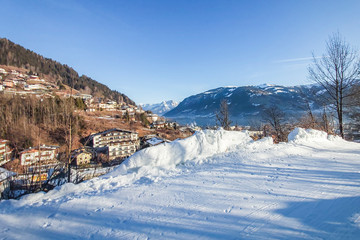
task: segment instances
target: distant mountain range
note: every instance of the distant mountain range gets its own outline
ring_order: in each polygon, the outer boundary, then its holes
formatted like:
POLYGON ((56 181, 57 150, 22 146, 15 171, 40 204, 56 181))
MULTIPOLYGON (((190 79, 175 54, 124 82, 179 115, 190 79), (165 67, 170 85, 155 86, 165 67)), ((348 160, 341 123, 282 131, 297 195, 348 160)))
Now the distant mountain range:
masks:
POLYGON ((179 103, 172 100, 168 100, 170 101, 164 101, 160 103, 154 104, 140 104, 140 105, 143 109, 144 110, 148 111, 148 110, 156 114, 161 116, 163 115, 177 106, 178 106, 179 103))
POLYGON ((84 75, 80 76, 74 69, 66 65, 40 55, 17 44, 16 44, 5 38, 0 38, 0 65, 11 66, 25 69, 31 73, 37 73, 41 78, 45 78, 49 81, 61 87, 62 84, 72 87, 77 90, 84 93, 90 94, 96 97, 100 97, 111 100, 122 101, 128 104, 135 105, 135 102, 128 97, 126 95, 110 89, 105 85, 98 82, 84 75))
POLYGON ((215 113, 219 110, 220 102, 225 99, 228 103, 229 111, 231 119, 234 123, 245 125, 252 121, 260 121, 263 117, 263 111, 268 107, 276 106, 287 114, 287 116, 298 116, 306 111, 306 100, 310 105, 313 111, 319 111, 322 107, 321 99, 325 93, 320 86, 314 85, 305 85, 289 87, 277 85, 264 84, 257 86, 227 87, 222 87, 214 89, 198 94, 189 97, 185 99, 175 108, 166 113, 164 116, 177 121, 183 124, 196 122, 199 126, 213 125, 215 122, 215 113))

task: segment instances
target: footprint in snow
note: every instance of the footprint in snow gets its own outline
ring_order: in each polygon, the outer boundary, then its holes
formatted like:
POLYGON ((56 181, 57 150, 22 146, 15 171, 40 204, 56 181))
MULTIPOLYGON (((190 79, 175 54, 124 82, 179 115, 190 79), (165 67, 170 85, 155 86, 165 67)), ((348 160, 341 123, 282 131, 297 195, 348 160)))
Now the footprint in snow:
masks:
POLYGON ((47 223, 44 223, 42 227, 45 228, 49 228, 47 227, 51 226, 51 223, 45 222, 47 223))
POLYGON ((95 212, 99 212, 104 210, 104 208, 98 208, 93 211, 95 212))
POLYGON ((234 207, 235 206, 233 206, 229 207, 229 208, 224 210, 224 213, 231 213, 231 212, 234 207))
POLYGON ((46 218, 54 218, 56 215, 56 213, 54 213, 50 215, 46 218))

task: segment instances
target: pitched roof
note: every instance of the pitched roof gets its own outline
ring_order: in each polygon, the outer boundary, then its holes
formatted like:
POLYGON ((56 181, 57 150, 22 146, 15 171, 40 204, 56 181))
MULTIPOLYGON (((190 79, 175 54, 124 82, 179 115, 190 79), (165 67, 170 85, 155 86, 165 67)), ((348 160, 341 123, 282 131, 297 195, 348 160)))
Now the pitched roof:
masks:
MULTIPOLYGON (((53 146, 41 145, 40 148, 41 151, 51 150, 55 150, 60 147, 58 146, 53 146)), ((33 148, 26 149, 20 152, 20 154, 26 153, 37 152, 38 152, 38 147, 31 147, 33 148)))
POLYGON ((9 141, 4 139, 0 139, 0 144, 8 143, 9 141))
POLYGON ((134 132, 130 131, 117 128, 111 128, 113 129, 109 129, 102 132, 100 132, 93 134, 90 136, 91 138, 98 135, 106 134, 110 132, 116 131, 123 132, 132 133, 136 133, 138 132, 134 132))

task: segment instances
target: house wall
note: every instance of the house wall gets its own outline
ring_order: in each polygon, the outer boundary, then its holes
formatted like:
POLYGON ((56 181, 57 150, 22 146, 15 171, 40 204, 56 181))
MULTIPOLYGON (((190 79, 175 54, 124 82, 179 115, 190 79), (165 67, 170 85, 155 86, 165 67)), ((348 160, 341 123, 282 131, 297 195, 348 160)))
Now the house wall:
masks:
POLYGON ((108 148, 108 152, 109 160, 112 160, 118 158, 122 158, 130 156, 136 152, 136 145, 133 143, 125 145, 121 145, 109 146, 108 148))
MULTIPOLYGON (((20 159, 21 161, 21 165, 30 165, 35 163, 39 161, 39 151, 35 149, 32 149, 32 150, 25 152, 21 153, 20 159)), ((47 162, 45 161, 50 161, 55 159, 55 150, 41 150, 40 161, 47 162)))
POLYGON ((109 160, 114 160, 112 159, 127 157, 131 155, 136 152, 140 145, 140 142, 137 133, 119 130, 114 130, 112 131, 106 132, 102 134, 98 134, 93 137, 93 147, 98 149, 103 148, 107 148, 109 160))
POLYGON ((76 160, 76 164, 79 165, 89 164, 92 157, 92 154, 88 153, 81 153, 77 155, 76 160))
POLYGON ((6 140, 0 140, 0 165, 4 164, 9 161, 11 160, 10 157, 11 152, 9 148, 8 143, 6 140))
POLYGON ((113 143, 125 142, 130 141, 137 141, 138 139, 138 135, 137 133, 123 132, 117 131, 113 131, 108 133, 96 135, 93 138, 93 146, 94 148, 98 148, 105 147, 113 143))

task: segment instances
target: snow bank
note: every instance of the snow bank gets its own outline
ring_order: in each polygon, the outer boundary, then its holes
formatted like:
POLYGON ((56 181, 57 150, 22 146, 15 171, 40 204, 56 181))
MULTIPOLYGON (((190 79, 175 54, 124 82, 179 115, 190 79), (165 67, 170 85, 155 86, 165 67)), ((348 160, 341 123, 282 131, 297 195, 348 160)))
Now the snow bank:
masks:
POLYGON ((315 142, 342 140, 341 138, 335 136, 329 135, 325 132, 317 130, 311 129, 295 128, 288 136, 288 141, 290 142, 299 143, 312 142, 317 141, 315 142))
POLYGON ((186 161, 191 161, 200 162, 205 158, 220 153, 225 152, 234 147, 252 142, 252 141, 247 132, 226 131, 222 129, 217 130, 210 130, 198 131, 192 136, 185 139, 173 141, 175 142, 161 144, 157 146, 145 149, 136 153, 122 164, 119 169, 121 172, 125 173, 134 169, 138 169, 144 167, 158 167, 166 169, 174 168, 177 165, 186 161))

